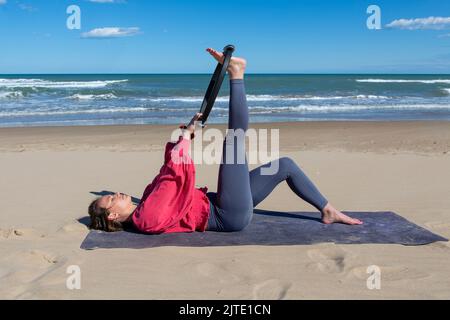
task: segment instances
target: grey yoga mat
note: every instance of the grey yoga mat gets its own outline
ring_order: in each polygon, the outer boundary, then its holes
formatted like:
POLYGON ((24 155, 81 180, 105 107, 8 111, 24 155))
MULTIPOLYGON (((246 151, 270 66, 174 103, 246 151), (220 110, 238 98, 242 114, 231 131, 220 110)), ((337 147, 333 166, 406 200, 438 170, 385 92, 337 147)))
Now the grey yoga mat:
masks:
POLYGON ((279 212, 260 210, 256 209, 251 223, 244 231, 234 232, 214 232, 172 233, 155 235, 143 234, 131 231, 125 231, 110 233, 98 231, 91 231, 81 245, 82 249, 91 250, 99 248, 131 248, 136 249, 167 246, 196 247, 252 245, 305 245, 324 242, 333 242, 337 244, 366 244, 371 243, 386 244, 423 245, 438 241, 447 241, 449 240, 433 233, 415 224, 392 212, 343 212, 350 216, 364 221, 364 225, 358 226, 351 226, 340 224, 325 225, 320 221, 318 213, 300 212, 279 212))

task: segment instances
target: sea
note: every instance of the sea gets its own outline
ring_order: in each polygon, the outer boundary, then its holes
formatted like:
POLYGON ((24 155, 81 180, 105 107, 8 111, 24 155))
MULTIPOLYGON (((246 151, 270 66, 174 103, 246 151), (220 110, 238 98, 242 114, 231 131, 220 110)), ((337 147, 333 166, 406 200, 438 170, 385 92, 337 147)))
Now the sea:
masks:
MULTIPOLYGON (((199 110, 212 74, 100 74, 78 75, 23 75, 0 75, 0 127, 57 126, 148 124, 185 124, 199 110)), ((369 121, 450 120, 450 75, 433 75, 341 74, 337 75, 289 74, 247 74, 245 79, 246 93, 251 123, 295 121, 369 121)), ((207 123, 227 123, 230 90, 228 77, 226 78, 207 123)))

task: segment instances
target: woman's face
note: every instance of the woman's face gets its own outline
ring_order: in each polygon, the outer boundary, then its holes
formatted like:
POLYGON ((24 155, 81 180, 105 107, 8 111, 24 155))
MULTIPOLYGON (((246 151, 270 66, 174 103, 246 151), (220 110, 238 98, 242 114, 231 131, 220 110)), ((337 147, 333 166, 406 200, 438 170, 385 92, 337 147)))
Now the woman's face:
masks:
POLYGON ((110 213, 115 214, 121 215, 129 213, 128 211, 132 203, 131 196, 120 193, 116 193, 113 195, 106 195, 102 197, 98 200, 97 205, 101 208, 107 209, 110 213))

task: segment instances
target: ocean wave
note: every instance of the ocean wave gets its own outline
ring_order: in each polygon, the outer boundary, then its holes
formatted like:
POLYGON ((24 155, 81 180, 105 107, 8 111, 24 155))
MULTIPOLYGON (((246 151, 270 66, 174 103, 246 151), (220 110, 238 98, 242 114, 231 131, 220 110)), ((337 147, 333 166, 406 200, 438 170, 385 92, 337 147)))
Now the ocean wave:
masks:
POLYGON ((106 94, 96 94, 98 95, 90 94, 75 94, 69 97, 69 99, 80 100, 104 100, 115 99, 117 98, 114 94, 110 93, 106 94))
POLYGON ((413 80, 393 79, 358 79, 355 81, 363 83, 417 83, 432 84, 441 83, 450 84, 450 79, 444 79, 424 80, 413 80))
POLYGON ((19 91, 14 91, 10 92, 0 92, 0 99, 8 99, 21 98, 23 97, 23 93, 19 91))
POLYGON ((111 107, 107 108, 85 109, 59 110, 47 110, 43 109, 39 110, 30 110, 10 111, 6 111, 0 112, 0 117, 6 117, 29 116, 45 116, 62 115, 85 114, 92 114, 115 113, 121 113, 144 112, 163 112, 167 111, 174 112, 198 112, 198 108, 175 108, 177 109, 169 108, 147 107, 124 107, 120 108, 116 107, 111 107))
POLYGON ((7 88, 46 88, 55 89, 78 88, 102 88, 112 84, 127 82, 129 80, 111 80, 99 81, 101 80, 93 81, 54 81, 38 79, 0 79, 0 87, 7 88))
POLYGON ((359 99, 390 99, 390 98, 386 96, 370 95, 357 95, 356 98, 359 99))
POLYGON ((340 106, 332 105, 313 106, 311 105, 287 106, 282 107, 270 108, 262 106, 249 107, 250 113, 259 114, 277 113, 290 112, 346 112, 350 111, 371 110, 434 110, 439 109, 450 110, 450 105, 440 104, 428 104, 406 105, 401 105, 395 104, 397 105, 338 105, 340 106))
MULTIPOLYGON (((370 95, 362 95, 340 96, 318 96, 302 95, 294 96, 272 95, 246 95, 247 101, 255 102, 272 101, 292 101, 315 100, 333 100, 356 99, 373 99, 390 99, 386 96, 370 95)), ((144 98, 138 99, 142 101, 157 102, 178 102, 199 103, 203 102, 204 97, 200 96, 193 96, 179 97, 173 96, 175 97, 153 98, 144 98)), ((216 102, 228 102, 230 98, 226 96, 216 98, 216 102)))
POLYGON ((444 88, 446 89, 441 89, 448 95, 450 95, 450 88, 444 88))
MULTIPOLYGON (((391 105, 324 105, 320 106, 308 105, 303 105, 276 107, 256 106, 249 107, 249 114, 275 114, 284 113, 307 112, 326 113, 353 112, 364 110, 389 110, 393 111, 400 110, 450 110, 450 105, 442 104, 419 104, 413 105, 403 104, 395 104, 391 105)), ((56 116, 82 114, 132 113, 167 112, 172 114, 189 113, 193 113, 198 112, 198 108, 172 108, 150 107, 108 107, 104 108, 82 109, 63 110, 59 109, 43 109, 12 111, 6 111, 0 112, 0 117, 56 116)), ((218 115, 228 114, 228 107, 221 107, 217 106, 212 110, 218 115)))

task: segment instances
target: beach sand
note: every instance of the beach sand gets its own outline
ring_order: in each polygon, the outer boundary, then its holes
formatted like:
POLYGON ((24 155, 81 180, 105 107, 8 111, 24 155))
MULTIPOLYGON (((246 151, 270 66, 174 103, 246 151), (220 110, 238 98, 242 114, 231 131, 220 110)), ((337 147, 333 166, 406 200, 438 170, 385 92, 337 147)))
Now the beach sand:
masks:
MULTIPOLYGON (((118 191, 140 197, 145 187, 158 172, 162 162, 163 149, 175 126, 144 125, 136 126, 51 127, 33 128, 0 128, 1 200, 0 229, 0 298, 5 299, 398 299, 450 299, 450 243, 439 242, 423 246, 381 245, 338 245, 330 243, 294 246, 239 246, 200 248, 170 247, 137 250, 121 249, 85 251, 78 248, 88 232, 82 218, 87 216, 87 206, 95 196, 90 192, 118 191), (81 271, 81 290, 70 290, 66 288, 67 266, 78 265, 81 271), (372 291, 367 288, 367 268, 370 264, 381 267, 381 289, 372 291)), ((328 200, 338 209, 352 211, 392 211, 444 237, 450 238, 450 122, 320 122, 253 124, 252 128, 280 128, 280 156, 289 156, 296 161, 328 200)), ((294 195, 284 182, 260 205, 259 209, 315 212, 314 208, 294 195)), ((197 184, 216 192, 218 165, 197 165, 197 184)), ((225 129, 224 125, 208 125, 209 128, 225 129)))

